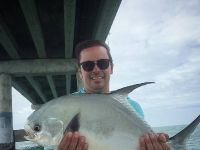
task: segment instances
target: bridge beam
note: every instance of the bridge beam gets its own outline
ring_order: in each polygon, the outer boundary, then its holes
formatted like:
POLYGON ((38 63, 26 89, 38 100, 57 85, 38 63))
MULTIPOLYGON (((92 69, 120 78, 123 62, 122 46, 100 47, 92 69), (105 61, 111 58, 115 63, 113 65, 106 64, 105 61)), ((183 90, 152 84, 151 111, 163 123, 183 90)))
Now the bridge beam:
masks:
POLYGON ((13 136, 13 126, 12 109, 12 98, 11 80, 11 76, 7 74, 0 74, 0 149, 3 150, 14 150, 15 148, 15 144, 13 136))
POLYGON ((75 74, 76 72, 76 63, 75 59, 37 59, 33 60, 21 60, 5 61, 1 61, 0 66, 0 73, 4 73, 13 75, 14 76, 18 76, 33 75, 31 76, 38 75, 45 75, 43 74, 50 75, 55 75, 70 73, 75 74))

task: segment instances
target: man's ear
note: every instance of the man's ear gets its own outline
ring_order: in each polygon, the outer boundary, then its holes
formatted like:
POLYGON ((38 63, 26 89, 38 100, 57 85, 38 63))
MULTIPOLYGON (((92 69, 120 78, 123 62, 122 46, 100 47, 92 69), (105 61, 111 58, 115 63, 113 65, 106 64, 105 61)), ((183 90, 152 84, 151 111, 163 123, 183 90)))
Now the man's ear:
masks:
POLYGON ((78 74, 81 80, 83 79, 82 72, 81 73, 81 68, 79 66, 78 70, 78 74))
POLYGON ((114 64, 112 62, 111 67, 111 73, 109 74, 113 74, 113 70, 114 64))
POLYGON ((83 89, 83 76, 81 70, 81 68, 78 68, 76 74, 77 79, 77 83, 78 87, 76 87, 80 90, 82 87, 83 89))

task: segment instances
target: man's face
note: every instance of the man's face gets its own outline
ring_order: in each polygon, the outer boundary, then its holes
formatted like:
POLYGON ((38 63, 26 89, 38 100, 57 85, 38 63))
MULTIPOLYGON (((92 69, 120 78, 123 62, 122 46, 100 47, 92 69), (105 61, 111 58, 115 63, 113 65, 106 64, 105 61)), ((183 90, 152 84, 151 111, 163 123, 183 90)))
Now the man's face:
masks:
MULTIPOLYGON (((113 71, 113 67, 112 67, 110 62, 109 61, 109 66, 105 69, 101 69, 95 64, 94 68, 90 71, 86 71, 84 70, 82 64, 79 69, 80 78, 82 79, 85 90, 89 93, 105 93, 109 92, 109 87, 110 73, 111 75, 113 71)), ((80 63, 82 63, 88 61, 96 61, 102 59, 109 59, 107 52, 107 51, 104 47, 100 46, 96 46, 88 48, 87 48, 81 51, 80 56, 80 63)))

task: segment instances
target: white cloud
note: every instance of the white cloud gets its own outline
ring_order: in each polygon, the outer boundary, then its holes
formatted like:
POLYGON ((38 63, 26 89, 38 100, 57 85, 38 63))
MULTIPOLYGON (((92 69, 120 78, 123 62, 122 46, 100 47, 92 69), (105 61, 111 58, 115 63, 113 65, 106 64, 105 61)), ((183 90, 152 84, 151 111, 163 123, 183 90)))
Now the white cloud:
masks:
POLYGON ((157 81, 165 85, 170 85, 168 86, 174 85, 178 83, 190 82, 196 78, 196 80, 200 80, 200 56, 199 58, 191 57, 193 58, 188 58, 190 59, 186 62, 180 65, 175 67, 170 70, 168 70, 162 74, 159 74, 156 78, 157 81))
MULTIPOLYGON (((153 110, 168 111, 175 112, 177 108, 181 110, 178 112, 183 114, 184 110, 190 109, 191 114, 193 106, 194 107, 199 109, 196 113, 200 113, 200 100, 199 102, 200 88, 200 24, 200 3, 198 0, 190 1, 185 0, 181 1, 167 0, 155 0, 151 1, 145 0, 141 1, 137 0, 132 1, 128 0, 124 0, 111 29, 108 39, 114 61, 114 73, 111 79, 111 90, 132 84, 148 81, 155 81, 156 85, 149 85, 141 88, 131 93, 130 96, 137 100, 148 113, 145 113, 148 119, 152 121, 156 115, 153 110), (153 114, 154 116, 148 115, 153 114)), ((156 124, 160 124, 158 120, 156 124)))

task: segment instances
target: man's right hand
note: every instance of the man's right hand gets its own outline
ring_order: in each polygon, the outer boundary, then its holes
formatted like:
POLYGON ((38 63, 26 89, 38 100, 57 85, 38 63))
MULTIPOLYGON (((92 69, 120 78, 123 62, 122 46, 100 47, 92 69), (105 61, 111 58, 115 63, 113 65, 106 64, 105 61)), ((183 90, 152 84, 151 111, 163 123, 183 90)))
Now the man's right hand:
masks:
POLYGON ((69 132, 65 134, 62 140, 59 145, 57 150, 87 150, 88 148, 88 144, 86 143, 86 139, 85 137, 80 135, 81 134, 77 132, 71 133, 73 132, 69 132))

